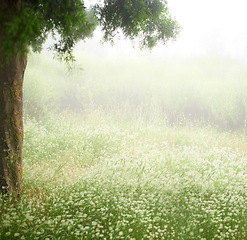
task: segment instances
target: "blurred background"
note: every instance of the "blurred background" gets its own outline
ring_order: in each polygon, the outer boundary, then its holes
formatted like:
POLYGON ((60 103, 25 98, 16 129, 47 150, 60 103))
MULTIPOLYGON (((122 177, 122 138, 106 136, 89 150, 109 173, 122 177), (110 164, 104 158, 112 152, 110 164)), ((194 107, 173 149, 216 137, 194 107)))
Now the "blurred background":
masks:
MULTIPOLYGON (((101 44, 102 35, 99 28, 96 31, 93 38, 78 44, 74 52, 77 61, 73 71, 69 71, 66 65, 55 60, 51 52, 45 49, 50 45, 49 39, 41 54, 30 53, 29 61, 24 83, 24 107, 25 115, 40 120, 50 114, 65 112, 74 112, 79 113, 86 117, 90 112, 98 112, 104 116, 116 119, 118 121, 137 120, 165 124, 177 125, 192 123, 211 125, 224 130, 242 130, 246 128, 247 110, 247 31, 245 25, 247 18, 245 11, 247 7, 247 2, 243 0, 206 0, 169 0, 168 5, 171 13, 179 23, 182 29, 177 41, 169 42, 164 46, 158 46, 151 51, 138 49, 138 38, 135 43, 125 39, 117 39, 113 46, 107 43, 101 44)), ((87 6, 96 1, 85 1, 87 6)))

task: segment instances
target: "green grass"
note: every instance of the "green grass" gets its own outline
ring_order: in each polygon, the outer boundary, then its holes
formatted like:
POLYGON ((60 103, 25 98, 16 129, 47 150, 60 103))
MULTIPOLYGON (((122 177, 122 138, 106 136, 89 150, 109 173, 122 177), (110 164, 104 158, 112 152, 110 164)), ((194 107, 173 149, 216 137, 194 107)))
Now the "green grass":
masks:
POLYGON ((58 112, 68 109, 75 111, 85 111, 93 109, 101 109, 107 113, 112 112, 119 115, 121 119, 140 118, 152 122, 154 117, 165 119, 172 124, 178 124, 184 121, 204 121, 222 129, 241 130, 246 127, 247 115, 247 76, 246 65, 237 60, 212 56, 191 57, 185 59, 168 56, 161 58, 135 57, 114 59, 100 58, 87 52, 77 52, 78 63, 83 67, 83 71, 75 71, 71 73, 67 73, 64 66, 43 55, 31 55, 24 83, 24 100, 26 114, 34 116, 39 120, 47 111, 58 112))
POLYGON ((154 239, 205 239, 240 240, 247 239, 247 212, 246 193, 247 171, 246 167, 247 137, 243 134, 217 131, 210 127, 202 127, 198 125, 171 126, 163 122, 156 124, 139 121, 119 122, 99 112, 89 112, 83 115, 55 115, 42 122, 29 118, 25 118, 25 133, 23 159, 24 174, 23 179, 23 194, 17 203, 12 203, 11 199, 0 198, 0 239, 154 239))

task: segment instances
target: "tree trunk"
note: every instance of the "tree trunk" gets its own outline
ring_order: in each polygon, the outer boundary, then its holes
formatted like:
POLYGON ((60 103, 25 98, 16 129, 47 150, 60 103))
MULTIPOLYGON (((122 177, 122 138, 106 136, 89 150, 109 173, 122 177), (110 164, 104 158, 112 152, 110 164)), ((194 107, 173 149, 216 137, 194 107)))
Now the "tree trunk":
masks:
MULTIPOLYGON (((22 157, 23 135, 23 83, 24 73, 27 62, 27 57, 25 56, 21 58, 17 55, 13 56, 7 61, 6 57, 3 52, 0 51, 0 188, 2 189, 2 193, 13 193, 19 195, 22 188, 21 182, 22 176, 22 157)), ((0 48, 4 40, 3 36, 0 36, 0 48)))

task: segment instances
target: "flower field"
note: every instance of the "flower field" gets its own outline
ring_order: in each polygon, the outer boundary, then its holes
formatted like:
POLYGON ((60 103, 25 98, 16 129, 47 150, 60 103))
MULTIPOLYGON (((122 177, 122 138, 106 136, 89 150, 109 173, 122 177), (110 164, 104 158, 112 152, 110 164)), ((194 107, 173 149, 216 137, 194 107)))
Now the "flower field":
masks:
POLYGON ((2 196, 0 200, 0 239, 130 239, 134 240, 149 239, 202 239, 206 240, 217 239, 235 239, 240 240, 247 239, 247 174, 246 135, 242 133, 220 132, 211 127, 193 125, 171 126, 167 124, 158 124, 145 123, 136 121, 123 124, 106 117, 99 113, 91 113, 86 116, 59 114, 46 119, 42 123, 30 118, 25 118, 25 136, 23 158, 24 171, 23 182, 23 193, 17 204, 2 196))

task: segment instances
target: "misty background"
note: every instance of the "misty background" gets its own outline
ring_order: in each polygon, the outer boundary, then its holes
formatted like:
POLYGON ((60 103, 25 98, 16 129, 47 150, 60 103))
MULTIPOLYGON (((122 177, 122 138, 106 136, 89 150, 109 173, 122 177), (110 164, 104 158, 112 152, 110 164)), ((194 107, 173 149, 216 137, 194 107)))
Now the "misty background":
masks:
MULTIPOLYGON (((39 119, 51 112, 61 112, 66 111, 79 112, 86 116, 90 112, 97 112, 120 121, 135 119, 152 122, 174 124, 200 123, 213 125, 222 129, 228 129, 241 130, 245 128, 247 116, 247 68, 247 30, 245 26, 247 19, 245 11, 247 4, 245 0, 210 0, 206 1, 200 0, 172 0, 167 2, 171 13, 179 23, 182 28, 179 36, 176 41, 169 42, 164 46, 159 45, 151 51, 138 49, 138 40, 134 42, 124 39, 116 40, 114 46, 108 43, 101 44, 102 36, 100 29, 96 30, 93 38, 77 45, 74 52, 77 61, 73 72, 69 72, 65 65, 54 60, 52 53, 45 49, 40 55, 33 54, 29 55, 29 62, 24 85, 24 103, 25 115, 39 119)), ((88 0, 84 2, 89 6, 93 1, 88 0)), ((45 47, 50 45, 49 39, 45 47)))
MULTIPOLYGON (((169 42, 164 46, 159 45, 151 51, 138 49, 138 39, 135 43, 125 39, 116 40, 115 45, 101 43, 102 35, 99 28, 95 31, 94 37, 77 45, 74 52, 76 60, 73 71, 69 71, 68 66, 54 59, 53 53, 45 49, 51 45, 50 39, 41 54, 30 53, 24 83, 24 130, 23 153, 23 189, 20 199, 0 197, 0 239, 189 239, 247 239, 247 167, 247 133, 246 129, 247 111, 247 27, 246 0, 167 0, 171 13, 182 27, 177 41, 169 42)), ((104 0, 86 0, 87 7, 92 3, 104 0)))

